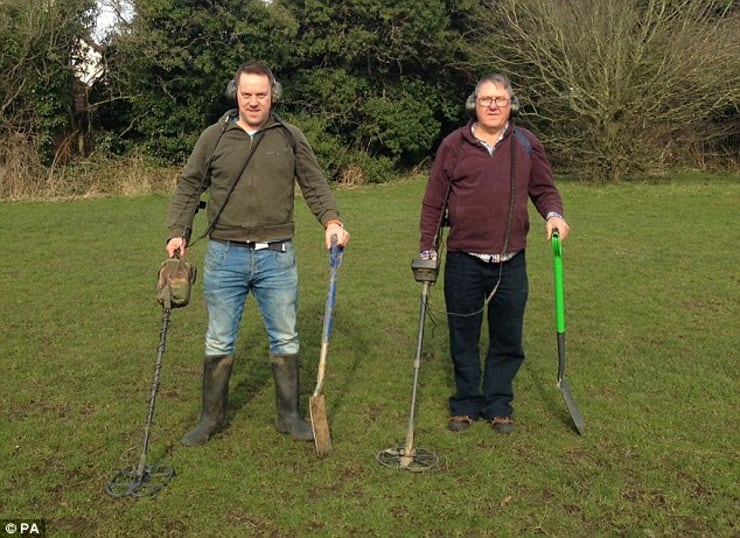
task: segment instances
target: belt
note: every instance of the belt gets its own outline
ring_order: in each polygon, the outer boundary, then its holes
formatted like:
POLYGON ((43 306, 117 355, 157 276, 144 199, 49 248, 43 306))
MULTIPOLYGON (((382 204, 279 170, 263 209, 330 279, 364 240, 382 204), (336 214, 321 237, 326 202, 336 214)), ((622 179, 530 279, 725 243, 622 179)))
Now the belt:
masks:
POLYGON ((268 250, 280 252, 286 252, 287 241, 265 242, 249 242, 214 239, 212 238, 211 240, 228 245, 241 248, 246 248, 252 250, 268 250))
POLYGON ((509 261, 518 254, 519 251, 515 252, 500 254, 493 254, 471 253, 467 253, 473 256, 478 258, 487 263, 501 263, 509 261))

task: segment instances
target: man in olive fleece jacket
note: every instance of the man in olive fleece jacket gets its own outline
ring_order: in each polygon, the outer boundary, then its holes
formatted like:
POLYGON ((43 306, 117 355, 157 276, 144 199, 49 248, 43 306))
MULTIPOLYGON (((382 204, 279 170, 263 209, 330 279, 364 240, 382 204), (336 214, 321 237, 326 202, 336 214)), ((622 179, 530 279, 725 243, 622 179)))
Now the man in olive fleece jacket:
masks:
POLYGON ((281 97, 282 89, 269 68, 259 63, 246 63, 237 70, 233 82, 237 107, 202 133, 180 177, 168 211, 168 239, 166 248, 169 256, 185 256, 196 208, 204 191, 208 190, 208 243, 204 264, 203 286, 208 315, 202 388, 202 411, 198 424, 181 441, 188 446, 204 444, 225 425, 229 381, 233 365, 237 335, 248 293, 254 294, 268 335, 270 358, 275 384, 277 413, 276 428, 298 440, 313 440, 312 428, 299 413, 299 340, 296 327, 298 288, 297 270, 292 240, 294 233, 294 187, 297 183, 309 208, 325 229, 324 244, 329 249, 333 235, 341 248, 347 245, 350 234, 343 228, 333 194, 305 136, 297 127, 279 120, 271 110, 281 97))
POLYGON ((522 340, 524 314, 528 293, 528 280, 525 255, 526 240, 529 229, 528 203, 529 199, 546 222, 545 231, 548 238, 557 230, 562 240, 569 234, 569 227, 563 217, 563 206, 542 144, 531 131, 513 126, 512 114, 519 106, 508 79, 501 74, 490 74, 479 81, 466 106, 472 118, 466 125, 447 136, 438 149, 423 200, 420 221, 420 258, 436 260, 441 225, 446 211, 449 225, 444 281, 444 290, 456 391, 449 399, 450 416, 448 426, 451 431, 464 431, 477 419, 484 418, 497 433, 513 432, 513 381, 524 359, 522 340), (479 347, 484 312, 488 319, 489 343, 482 370, 479 347))

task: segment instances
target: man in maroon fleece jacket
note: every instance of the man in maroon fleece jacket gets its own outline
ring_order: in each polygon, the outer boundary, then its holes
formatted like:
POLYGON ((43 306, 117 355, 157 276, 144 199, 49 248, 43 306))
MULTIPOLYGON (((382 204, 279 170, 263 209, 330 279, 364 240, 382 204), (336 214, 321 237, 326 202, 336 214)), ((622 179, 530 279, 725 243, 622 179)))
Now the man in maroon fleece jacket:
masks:
POLYGON ((444 278, 444 290, 449 329, 450 351, 454 369, 456 392, 449 400, 450 416, 448 426, 451 431, 464 431, 477 419, 484 418, 496 432, 505 433, 513 432, 513 381, 524 359, 522 340, 523 322, 528 290, 525 250, 529 228, 528 199, 546 221, 545 228, 548 240, 556 230, 562 240, 568 235, 569 227, 564 218, 562 200, 553 180, 551 167, 542 144, 530 131, 513 125, 513 118, 520 105, 506 76, 494 72, 479 81, 466 106, 472 118, 466 125, 447 136, 438 149, 423 200, 420 221, 420 247, 422 259, 436 259, 441 225, 446 220, 449 227, 444 278), (488 316, 489 344, 482 369, 479 351, 483 312, 488 316))

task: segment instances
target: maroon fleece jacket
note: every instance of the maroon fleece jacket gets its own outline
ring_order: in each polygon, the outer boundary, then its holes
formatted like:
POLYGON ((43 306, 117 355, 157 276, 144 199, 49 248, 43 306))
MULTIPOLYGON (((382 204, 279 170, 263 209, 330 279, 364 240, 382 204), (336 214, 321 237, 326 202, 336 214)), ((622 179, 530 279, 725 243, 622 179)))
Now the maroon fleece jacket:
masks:
POLYGON ((423 198, 420 222, 420 251, 434 249, 435 237, 444 207, 445 197, 449 185, 448 211, 449 231, 446 248, 450 252, 470 252, 490 254, 512 253, 525 249, 529 223, 527 204, 530 199, 543 218, 550 212, 563 213, 562 200, 553 180, 551 167, 542 144, 533 133, 520 127, 515 127, 531 143, 531 154, 514 133, 512 121, 491 155, 471 133, 472 122, 446 136, 438 149, 423 198), (512 144, 516 144, 515 155, 514 207, 508 243, 506 237, 511 201, 512 169, 512 144))

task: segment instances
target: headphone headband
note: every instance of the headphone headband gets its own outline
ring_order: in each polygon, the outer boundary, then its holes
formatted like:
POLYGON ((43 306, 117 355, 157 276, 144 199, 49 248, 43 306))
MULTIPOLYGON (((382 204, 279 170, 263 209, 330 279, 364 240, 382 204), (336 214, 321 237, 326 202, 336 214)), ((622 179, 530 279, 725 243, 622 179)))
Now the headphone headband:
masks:
MULTIPOLYGON (((471 93, 468 97, 465 104, 465 108, 466 112, 471 119, 477 119, 476 108, 476 93, 471 93)), ((516 117, 521 107, 519 99, 516 95, 512 94, 510 107, 511 107, 511 116, 512 118, 516 117)))
POLYGON ((502 74, 498 73, 490 73, 482 78, 478 81, 473 92, 468 97, 465 104, 465 108, 466 112, 471 119, 477 119, 476 108, 476 101, 477 93, 481 85, 486 82, 491 82, 499 86, 503 86, 509 93, 511 102, 510 107, 510 117, 515 118, 521 109, 520 101, 513 91, 510 80, 502 74))
POLYGON ((228 83, 224 93, 225 97, 228 101, 236 103, 237 99, 237 91, 239 79, 242 73, 261 75, 268 78, 271 88, 273 106, 277 105, 281 100, 283 95, 283 88, 280 82, 276 80, 272 71, 268 66, 258 62, 248 62, 239 67, 233 77, 228 83))

